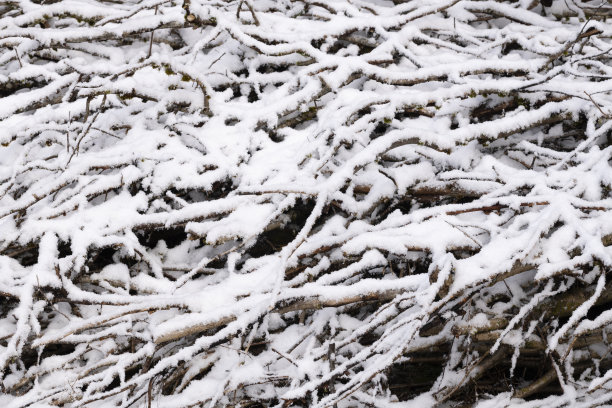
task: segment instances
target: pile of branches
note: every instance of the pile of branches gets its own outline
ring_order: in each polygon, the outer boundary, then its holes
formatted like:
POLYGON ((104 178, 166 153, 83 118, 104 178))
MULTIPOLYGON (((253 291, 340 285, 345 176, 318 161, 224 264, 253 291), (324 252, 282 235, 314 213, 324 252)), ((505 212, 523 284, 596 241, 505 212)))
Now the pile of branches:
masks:
POLYGON ((11 406, 269 407, 548 406, 596 407, 612 402, 612 356, 609 352, 612 296, 612 6, 598 1, 464 0, 4 0, 0 8, 0 401, 11 406))

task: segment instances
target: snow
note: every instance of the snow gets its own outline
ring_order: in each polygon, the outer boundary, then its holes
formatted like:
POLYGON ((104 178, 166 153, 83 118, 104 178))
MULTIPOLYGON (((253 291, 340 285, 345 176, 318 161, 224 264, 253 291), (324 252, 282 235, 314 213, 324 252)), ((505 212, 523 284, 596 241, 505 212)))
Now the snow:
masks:
POLYGON ((585 16, 594 1, 545 9, 530 2, 451 0, 294 2, 265 0, 233 2, 148 0, 113 3, 91 0, 56 2, 18 1, 0 5, 0 375, 7 406, 219 406, 255 403, 321 407, 417 407, 448 403, 477 370, 478 360, 510 348, 511 375, 518 375, 522 350, 533 342, 547 342, 547 354, 562 357, 562 395, 519 402, 511 392, 477 396, 476 406, 596 406, 611 399, 605 386, 612 374, 594 369, 575 379, 571 369, 585 350, 570 350, 573 339, 600 334, 592 349, 606 347, 602 333, 612 324, 612 313, 594 307, 609 298, 606 273, 612 265, 612 187, 610 21, 585 16), (443 373, 411 400, 400 401, 388 384, 390 368, 422 351, 443 345, 443 373), (542 312, 542 306, 578 289, 589 294, 560 322, 542 312), (491 337, 485 351, 470 349, 481 329, 491 337), (500 316, 509 324, 487 332, 491 318, 500 316), (602 32, 583 39, 588 27, 602 32), (458 336, 453 328, 474 329, 458 336))

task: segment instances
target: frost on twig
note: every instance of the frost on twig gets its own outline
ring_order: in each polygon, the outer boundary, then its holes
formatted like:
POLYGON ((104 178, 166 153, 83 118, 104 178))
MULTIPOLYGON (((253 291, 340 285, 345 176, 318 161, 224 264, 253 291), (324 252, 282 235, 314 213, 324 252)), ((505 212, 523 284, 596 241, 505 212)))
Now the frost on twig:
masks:
POLYGON ((522 406, 528 399, 545 400, 548 406, 598 406, 612 401, 612 357, 609 353, 612 249, 612 77, 610 8, 595 1, 553 2, 547 9, 532 1, 269 0, 8 1, 0 3, 0 400, 12 406, 134 406, 331 407, 402 406, 402 400, 425 406, 462 403, 522 406))

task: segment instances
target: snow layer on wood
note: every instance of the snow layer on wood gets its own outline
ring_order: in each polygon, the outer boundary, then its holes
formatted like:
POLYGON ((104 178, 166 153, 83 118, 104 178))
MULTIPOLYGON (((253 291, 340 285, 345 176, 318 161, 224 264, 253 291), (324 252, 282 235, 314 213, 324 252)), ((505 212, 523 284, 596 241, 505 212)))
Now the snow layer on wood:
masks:
POLYGON ((208 1, 9 0, 0 4, 0 399, 9 406, 116 406, 424 407, 471 403, 477 406, 600 406, 611 401, 612 359, 607 351, 610 325, 612 246, 612 42, 611 7, 598 2, 454 0, 208 1))

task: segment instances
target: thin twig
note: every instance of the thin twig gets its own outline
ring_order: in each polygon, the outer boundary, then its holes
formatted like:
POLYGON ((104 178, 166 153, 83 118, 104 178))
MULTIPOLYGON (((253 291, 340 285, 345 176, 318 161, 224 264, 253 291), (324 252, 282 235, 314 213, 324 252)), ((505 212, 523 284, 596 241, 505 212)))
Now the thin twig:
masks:
POLYGON ((584 92, 588 97, 591 101, 597 108, 602 114, 605 118, 610 118, 610 115, 605 113, 599 105, 600 104, 597 104, 590 94, 585 91, 584 92))
POLYGON ((20 66, 20 68, 23 68, 23 65, 17 49, 17 47, 14 48, 14 49, 18 62, 20 66))
MULTIPOLYGON (((151 32, 149 46, 147 57, 147 59, 151 57, 152 51, 153 42, 154 38, 154 34, 155 30, 152 30, 151 32)), ((157 15, 158 11, 158 6, 155 6, 155 14, 153 15, 157 15)))

